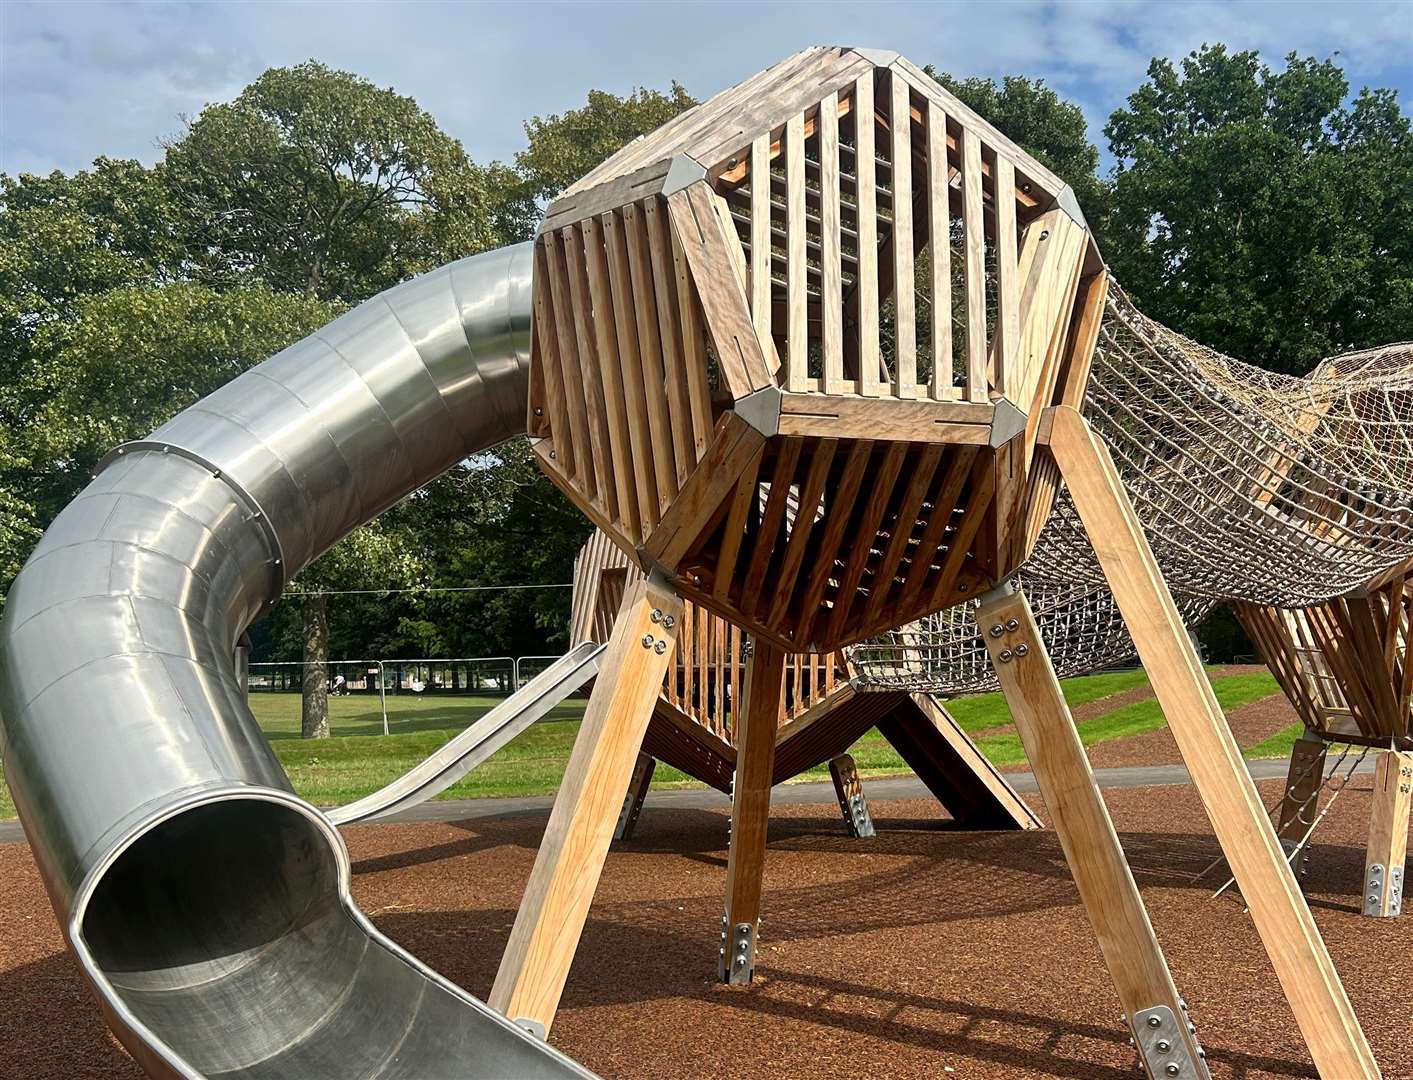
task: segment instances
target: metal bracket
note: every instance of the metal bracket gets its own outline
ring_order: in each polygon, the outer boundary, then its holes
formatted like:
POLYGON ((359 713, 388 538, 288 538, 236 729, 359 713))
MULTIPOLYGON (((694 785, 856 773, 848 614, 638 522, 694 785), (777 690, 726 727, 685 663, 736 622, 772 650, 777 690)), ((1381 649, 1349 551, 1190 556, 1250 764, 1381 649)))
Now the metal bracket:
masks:
POLYGON ((846 825, 852 837, 861 839, 875 837, 876 833, 867 804, 862 793, 855 793, 846 801, 841 799, 840 806, 846 825))
POLYGON ((743 922, 730 926, 727 915, 723 915, 722 940, 719 956, 719 976, 722 981, 734 985, 745 985, 751 982, 753 974, 754 951, 756 934, 753 924, 743 922))
POLYGON ((535 1038, 541 1041, 545 1041, 547 1036, 546 1026, 542 1022, 529 1018, 519 1017, 514 1019, 513 1023, 527 1032, 535 1038))
POLYGON ((1380 917, 1390 917, 1400 915, 1404 872, 1402 867, 1392 867, 1387 870, 1389 886, 1387 906, 1384 905, 1383 895, 1385 868, 1381 863, 1370 864, 1366 872, 1365 893, 1362 913, 1367 916, 1380 917))
POLYGON ((1001 396, 993 403, 993 416, 989 436, 989 447, 997 450, 1025 430, 1028 419, 1027 414, 1006 398, 1001 396))
MULTIPOLYGON (((1205 1061, 1205 1053, 1198 1046, 1197 1057, 1193 1057, 1180 1022, 1169 1007, 1160 1005, 1135 1013, 1132 1022, 1136 1046, 1142 1067, 1155 1080, 1211 1080, 1205 1061)), ((1186 1020, 1187 1034, 1192 1037, 1192 1044, 1196 1046, 1195 1027, 1186 1020)))
POLYGON ((767 386, 736 400, 732 407, 736 414, 761 434, 768 437, 778 434, 781 407, 782 393, 778 387, 767 386))

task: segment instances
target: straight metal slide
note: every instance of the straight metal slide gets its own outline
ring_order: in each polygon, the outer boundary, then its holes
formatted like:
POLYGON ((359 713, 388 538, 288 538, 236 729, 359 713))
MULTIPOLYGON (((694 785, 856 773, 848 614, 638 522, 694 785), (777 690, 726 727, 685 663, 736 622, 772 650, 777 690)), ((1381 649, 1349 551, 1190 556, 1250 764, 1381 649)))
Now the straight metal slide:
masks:
POLYGON ((333 824, 349 824, 379 818, 420 804, 447 789, 545 715, 597 674, 605 646, 592 642, 583 642, 402 776, 367 797, 326 812, 333 824))

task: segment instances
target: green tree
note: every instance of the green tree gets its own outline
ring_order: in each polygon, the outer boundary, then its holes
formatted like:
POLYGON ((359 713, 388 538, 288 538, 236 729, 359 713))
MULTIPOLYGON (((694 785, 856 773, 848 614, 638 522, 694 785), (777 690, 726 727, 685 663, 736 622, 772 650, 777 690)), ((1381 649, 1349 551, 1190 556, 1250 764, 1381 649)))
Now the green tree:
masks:
POLYGON ((207 273, 231 281, 254 275, 279 291, 303 292, 326 299, 361 300, 409 276, 501 242, 492 225, 485 174, 413 99, 375 86, 363 78, 310 61, 293 67, 269 69, 231 102, 210 105, 190 124, 183 137, 167 145, 164 167, 169 186, 189 216, 193 251, 207 273))
POLYGON ((1288 56, 1284 70, 1273 71, 1253 52, 1229 53, 1220 45, 1203 47, 1176 66, 1166 60, 1153 60, 1146 81, 1111 118, 1105 130, 1115 156, 1113 240, 1107 253, 1115 274, 1149 315, 1220 350, 1276 370, 1303 372, 1324 355, 1413 336, 1413 136, 1392 90, 1363 90, 1346 106, 1350 86, 1334 61, 1288 56))
POLYGON ((697 101, 675 80, 666 93, 639 87, 624 98, 602 90, 589 90, 585 106, 559 114, 533 117, 524 124, 528 146, 516 154, 513 181, 507 173, 497 173, 499 182, 507 185, 506 193, 496 215, 505 236, 524 239, 532 236, 544 205, 633 139, 654 130, 678 114, 697 105, 697 101))
POLYGON ((1000 84, 990 79, 975 77, 961 80, 928 66, 925 70, 941 85, 1071 186, 1091 228, 1104 249, 1104 227, 1110 208, 1110 188, 1098 177, 1099 153, 1089 137, 1086 119, 1079 106, 1063 99, 1042 80, 1007 75, 1000 84))

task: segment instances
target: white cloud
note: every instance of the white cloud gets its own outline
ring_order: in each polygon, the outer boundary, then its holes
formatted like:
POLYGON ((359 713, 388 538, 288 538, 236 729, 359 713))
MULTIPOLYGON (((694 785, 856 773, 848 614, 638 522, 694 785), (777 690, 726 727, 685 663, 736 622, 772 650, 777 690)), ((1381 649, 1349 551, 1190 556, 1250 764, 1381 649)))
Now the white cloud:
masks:
POLYGON ((181 114, 194 114, 207 102, 229 98, 266 68, 314 57, 412 95, 479 160, 510 157, 521 144, 524 118, 574 107, 591 86, 623 92, 636 85, 665 86, 674 76, 700 96, 708 95, 810 43, 857 44, 899 49, 915 60, 964 74, 1039 76, 1080 103, 1096 127, 1141 82, 1151 55, 1179 57, 1206 41, 1223 41, 1233 48, 1256 48, 1273 64, 1291 50, 1324 56, 1338 50, 1354 84, 1396 85, 1406 97, 1413 92, 1413 6, 1405 2, 1347 3, 1072 3, 679 4, 675 3, 484 3, 0 4, 0 169, 12 172, 80 168, 98 154, 154 159, 158 137, 179 131, 181 114))

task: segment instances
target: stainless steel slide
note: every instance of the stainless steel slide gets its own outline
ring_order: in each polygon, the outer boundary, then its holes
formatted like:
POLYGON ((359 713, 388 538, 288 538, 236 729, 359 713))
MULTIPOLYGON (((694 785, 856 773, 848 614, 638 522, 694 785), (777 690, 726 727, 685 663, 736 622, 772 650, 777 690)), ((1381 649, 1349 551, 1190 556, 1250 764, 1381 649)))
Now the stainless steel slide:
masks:
POLYGON ((531 258, 528 244, 453 263, 374 298, 197 403, 142 441, 118 448, 44 536, 10 591, 0 631, 0 735, 6 776, 61 925, 118 1038, 152 1076, 271 1078, 583 1077, 590 1074, 437 975, 375 930, 350 899, 348 853, 330 820, 294 795, 240 690, 234 650, 244 630, 280 596, 284 581, 347 533, 474 452, 524 432, 527 393, 531 258))
POLYGON ((598 673, 600 660, 607 646, 592 642, 583 642, 448 742, 414 768, 381 789, 350 804, 326 812, 333 824, 348 824, 379 818, 420 804, 447 789, 529 727, 598 673))

